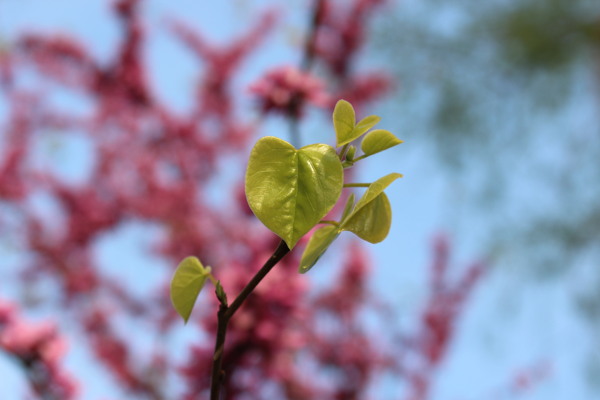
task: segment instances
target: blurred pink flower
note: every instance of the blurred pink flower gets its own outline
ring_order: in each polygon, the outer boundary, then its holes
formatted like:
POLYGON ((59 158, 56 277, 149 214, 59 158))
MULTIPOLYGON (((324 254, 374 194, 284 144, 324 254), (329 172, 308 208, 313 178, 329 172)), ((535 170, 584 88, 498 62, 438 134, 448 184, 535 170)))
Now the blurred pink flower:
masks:
POLYGON ((19 360, 28 371, 28 377, 35 392, 42 398, 68 400, 74 398, 77 392, 77 384, 69 375, 63 371, 60 363, 67 349, 67 341, 59 335, 55 324, 49 321, 31 322, 21 318, 16 307, 10 303, 0 299, 0 349, 19 360))
POLYGON ((328 97, 325 91, 325 86, 322 81, 312 75, 292 66, 283 66, 272 69, 249 87, 250 91, 257 96, 263 113, 273 112, 277 112, 296 117, 302 114, 302 106, 306 101, 320 107, 325 107, 328 101, 328 97))

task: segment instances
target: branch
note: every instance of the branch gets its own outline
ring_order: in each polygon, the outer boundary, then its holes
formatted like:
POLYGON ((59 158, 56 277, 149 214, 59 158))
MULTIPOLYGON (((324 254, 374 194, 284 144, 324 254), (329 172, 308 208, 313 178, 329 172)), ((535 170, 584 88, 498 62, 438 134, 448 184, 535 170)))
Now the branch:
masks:
POLYGON ((222 369, 223 354, 227 328, 229 321, 251 293, 268 273, 290 250, 284 241, 282 240, 272 255, 239 294, 229 307, 225 301, 220 299, 221 303, 217 314, 218 320, 217 332, 213 360, 211 382, 211 400, 219 400, 222 383, 224 376, 224 372, 222 369))

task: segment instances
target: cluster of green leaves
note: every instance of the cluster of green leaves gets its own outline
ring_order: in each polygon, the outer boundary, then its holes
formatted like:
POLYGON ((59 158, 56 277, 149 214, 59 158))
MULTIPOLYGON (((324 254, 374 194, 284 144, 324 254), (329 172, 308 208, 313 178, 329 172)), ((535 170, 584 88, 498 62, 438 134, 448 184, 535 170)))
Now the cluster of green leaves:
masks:
MULTIPOLYGON (((391 173, 371 183, 344 183, 344 169, 352 167, 356 162, 397 145, 403 142, 388 131, 381 129, 370 130, 381 120, 379 116, 368 116, 356 123, 355 111, 349 102, 341 99, 336 105, 333 116, 337 150, 328 144, 313 144, 297 149, 286 141, 275 137, 263 137, 255 145, 251 152, 246 173, 245 188, 248 204, 260 221, 283 240, 292 251, 299 240, 319 223, 326 224, 313 232, 301 258, 299 272, 303 273, 311 269, 342 231, 349 231, 371 243, 378 243, 387 236, 391 223, 391 204, 383 191, 402 174, 391 173), (365 192, 356 203, 353 192, 348 198, 343 212, 339 221, 322 221, 339 201, 344 187, 365 187, 365 192), (364 135, 360 147, 362 155, 356 157, 357 148, 350 144, 364 135)), ((217 282, 210 273, 210 268, 204 268, 198 259, 188 256, 178 267, 172 280, 171 297, 176 310, 187 321, 197 297, 207 279, 217 282)))
MULTIPOLYGON (((311 237, 301 259, 299 270, 302 274, 312 268, 342 231, 349 231, 354 233, 362 239, 372 243, 377 243, 385 239, 391 226, 391 208, 389 200, 384 192, 386 187, 403 175, 396 173, 391 173, 370 184, 346 184, 347 187, 367 187, 362 197, 355 204, 355 196, 353 192, 348 198, 343 212, 339 221, 328 221, 329 224, 316 230, 311 237)), ((347 168, 352 167, 357 161, 388 149, 403 142, 387 130, 377 129, 370 131, 381 119, 377 116, 368 116, 356 123, 355 112, 351 104, 341 99, 336 105, 333 114, 333 122, 336 135, 336 146, 340 149, 338 154, 342 167, 347 168), (356 158, 356 148, 349 144, 364 135, 360 147, 363 154, 356 158)))

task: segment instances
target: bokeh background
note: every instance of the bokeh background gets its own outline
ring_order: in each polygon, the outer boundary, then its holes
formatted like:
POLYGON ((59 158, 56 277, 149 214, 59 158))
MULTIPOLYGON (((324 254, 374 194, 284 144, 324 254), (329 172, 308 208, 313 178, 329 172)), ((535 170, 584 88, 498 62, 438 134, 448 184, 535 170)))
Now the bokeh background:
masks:
MULTIPOLYGON (((356 171, 357 181, 369 181, 394 170, 406 176, 388 189, 394 216, 390 236, 381 244, 364 246, 370 260, 367 287, 385 305, 386 323, 366 313, 359 320, 377 332, 417 332, 431 298, 432 248, 450 247, 450 279, 459 280, 475 261, 483 264, 483 272, 450 322, 452 329, 444 355, 426 375, 429 389, 423 397, 410 397, 411 381, 404 372, 387 371, 369 382, 368 397, 375 399, 592 399, 600 397, 600 247, 600 19, 600 4, 594 0, 493 0, 484 2, 424 0, 387 1, 373 7, 361 17, 361 48, 353 57, 351 81, 367 70, 385 80, 384 94, 370 98, 356 90, 353 95, 366 97, 359 110, 362 115, 380 114, 381 124, 406 142, 365 162, 356 171)), ((16 304, 27 321, 53 320, 70 345, 60 362, 66 371, 77 377, 81 399, 133 398, 90 356, 83 334, 55 296, 62 286, 40 278, 28 287, 27 265, 33 260, 23 217, 25 210, 51 225, 60 223, 54 203, 42 195, 18 197, 5 189, 19 184, 10 180, 8 141, 15 103, 32 110, 46 103, 65 114, 86 115, 96 104, 41 78, 34 68, 27 68, 11 59, 25 34, 62 35, 79 40, 98 65, 110 64, 124 35, 110 1, 38 0, 0 0, 0 53, 5 81, 11 62, 14 85, 4 84, 0 105, 0 165, 4 165, 4 191, 0 191, 0 299, 16 304), (14 86, 40 96, 34 99, 14 96, 14 86)), ((142 55, 152 93, 175 115, 194 114, 197 80, 211 68, 191 55, 191 51, 174 39, 170 24, 176 19, 195 29, 218 51, 256 25, 268 10, 274 17, 269 33, 243 59, 229 83, 236 114, 254 136, 233 154, 222 151, 205 181, 205 202, 225 215, 239 194, 236 190, 251 143, 260 136, 272 135, 291 140, 287 115, 261 111, 260 100, 249 88, 275 66, 303 64, 303 46, 310 21, 311 1, 246 1, 212 2, 144 0, 138 13, 146 35, 142 55)), ((158 224, 129 218, 91 238, 95 266, 141 298, 168 279, 175 265, 153 250, 166 231, 158 224)), ((28 143, 28 165, 74 187, 88 185, 96 161, 90 141, 67 126, 38 116, 34 123, 37 134, 28 143)), ((329 107, 314 103, 307 107, 297 123, 298 143, 333 142, 329 107)), ((21 399, 31 392, 29 376, 9 352, 0 352, 0 399, 21 399)), ((314 297, 334 279, 347 246, 334 247, 307 277, 314 297)), ((178 360, 186 359, 186 342, 211 339, 179 325, 165 343, 178 360)), ((165 339, 131 321, 119 321, 120 330, 141 344, 165 339)), ((329 83, 332 72, 317 61, 311 73, 329 83)), ((167 398, 177 398, 183 384, 175 378, 166 386, 167 398)), ((332 96, 343 92, 342 79, 328 88, 332 96)), ((340 13, 359 2, 334 2, 340 13)), ((222 228, 213 235, 225 235, 222 228)))

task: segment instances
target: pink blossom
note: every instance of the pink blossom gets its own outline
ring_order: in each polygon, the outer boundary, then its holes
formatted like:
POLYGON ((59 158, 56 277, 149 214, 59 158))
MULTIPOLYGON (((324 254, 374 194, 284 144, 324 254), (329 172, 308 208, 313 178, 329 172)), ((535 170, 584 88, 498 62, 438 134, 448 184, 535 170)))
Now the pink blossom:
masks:
POLYGON ((250 92, 257 96, 262 113, 277 112, 296 117, 301 114, 301 107, 305 101, 319 107, 323 107, 327 104, 328 97, 325 91, 325 86, 322 81, 308 73, 304 72, 293 66, 284 66, 270 70, 262 77, 250 86, 250 92))
POLYGON ((0 299, 0 326, 5 325, 11 323, 15 319, 16 315, 16 306, 13 304, 4 300, 0 299))
POLYGON ((66 352, 67 346, 66 340, 58 334, 56 327, 53 323, 48 321, 38 322, 29 322, 19 316, 18 311, 12 304, 0 299, 0 349, 19 360, 28 371, 28 377, 35 392, 42 398, 71 400, 77 395, 77 384, 73 378, 63 370, 60 364, 66 352))

